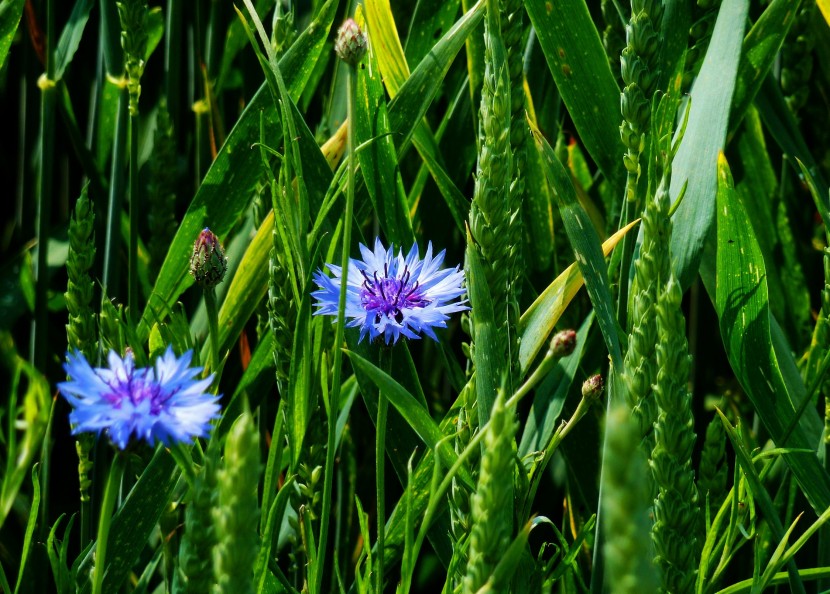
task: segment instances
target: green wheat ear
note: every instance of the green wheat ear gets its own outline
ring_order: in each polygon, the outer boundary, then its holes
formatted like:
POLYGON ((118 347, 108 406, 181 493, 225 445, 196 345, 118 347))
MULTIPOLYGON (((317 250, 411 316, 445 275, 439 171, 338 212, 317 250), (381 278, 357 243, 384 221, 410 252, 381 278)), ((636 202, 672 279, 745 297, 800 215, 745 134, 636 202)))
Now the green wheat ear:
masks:
POLYGON ((699 546, 696 537, 700 511, 692 461, 692 453, 696 437, 691 406, 691 395, 687 386, 690 362, 685 333, 686 323, 681 309, 682 293, 679 283, 672 275, 658 301, 656 309, 659 340, 656 352, 659 371, 654 393, 659 410, 654 432, 655 443, 650 462, 658 493, 654 509, 655 522, 652 534, 656 551, 655 561, 662 568, 663 591, 681 594, 693 592, 697 573, 699 546))
POLYGON ((88 359, 93 359, 97 348, 95 315, 91 307, 94 289, 94 285, 89 272, 93 265, 96 251, 94 240, 94 213, 85 185, 76 203, 74 213, 69 226, 69 246, 66 267, 68 280, 67 289, 64 294, 68 313, 68 322, 66 326, 68 351, 81 351, 88 359))
POLYGON ((156 127, 153 140, 153 151, 148 162, 150 173, 147 194, 150 240, 147 244, 150 257, 150 277, 154 280, 157 276, 177 229, 176 208, 177 157, 173 123, 168 110, 166 100, 161 98, 157 112, 156 127))
MULTIPOLYGON (((76 203, 74 213, 69 226, 69 245, 66 266, 68 280, 67 289, 64 295, 67 307, 68 321, 66 326, 68 351, 80 351, 90 360, 94 360, 97 348, 96 317, 90 305, 93 297, 94 285, 89 272, 94 263, 95 254, 94 231, 94 213, 87 191, 86 185, 76 203)), ((89 492, 92 485, 90 477, 94 464, 89 456, 94 444, 94 435, 90 433, 83 433, 77 436, 76 449, 79 460, 78 470, 80 491, 80 501, 84 504, 91 502, 89 492)))
POLYGON ((697 486, 702 503, 706 505, 711 516, 717 511, 726 497, 729 477, 729 466, 726 454, 726 434, 721 419, 716 415, 707 426, 699 466, 697 486))
POLYGON ((129 110, 131 115, 138 115, 138 104, 141 92, 140 80, 143 74, 147 50, 148 34, 146 28, 146 19, 148 11, 148 6, 146 0, 121 0, 117 5, 122 30, 121 35, 121 44, 125 55, 127 78, 127 84, 130 100, 129 110))
POLYGON ((603 475, 603 490, 614 495, 603 499, 603 528, 606 536, 604 551, 607 575, 606 582, 613 585, 613 592, 623 594, 638 594, 642 592, 656 592, 659 581, 656 568, 652 562, 653 552, 649 537, 651 522, 649 515, 650 492, 646 460, 640 445, 639 431, 627 407, 621 404, 610 411, 606 421, 607 457, 603 475))
POLYGON ((219 450, 216 441, 211 441, 205 456, 205 464, 197 475, 192 491, 191 498, 186 507, 185 515, 184 530, 179 549, 179 570, 176 578, 182 583, 187 594, 208 593, 213 582, 212 561, 212 551, 216 543, 216 534, 213 522, 212 511, 218 504, 217 482, 216 471, 219 461, 219 450))
MULTIPOLYGON (((470 212, 470 232, 476 243, 471 248, 479 251, 483 275, 492 300, 496 335, 492 351, 498 360, 492 361, 488 372, 498 379, 509 368, 509 354, 514 352, 511 342, 517 335, 515 327, 511 328, 508 311, 512 311, 510 289, 513 282, 512 274, 514 247, 511 242, 515 234, 510 230, 511 224, 519 224, 521 217, 510 217, 510 187, 513 176, 513 160, 510 143, 511 127, 511 105, 510 82, 506 54, 500 31, 499 6, 495 0, 489 0, 485 23, 485 68, 480 109, 479 152, 473 199, 470 212)), ((479 409, 481 420, 486 420, 490 410, 479 409)), ((470 313, 475 327, 477 313, 475 309, 470 313)), ((473 354, 477 337, 473 335, 473 354)))
POLYGON ((476 593, 487 581, 510 544, 513 527, 513 473, 516 453, 515 435, 518 427, 513 409, 505 408, 505 391, 501 388, 494 403, 488 428, 484 437, 483 452, 476 491, 472 497, 471 513, 472 523, 468 561, 462 589, 465 593, 476 593))
POLYGON ((621 110, 623 121, 620 127, 620 133, 623 144, 626 148, 623 161, 627 174, 625 199, 631 203, 637 199, 637 186, 641 171, 640 157, 644 149, 651 116, 651 100, 656 90, 658 75, 658 52, 660 45, 663 6, 660 0, 631 0, 631 16, 626 29, 626 45, 620 56, 621 75, 624 85, 621 95, 621 110))
POLYGON ((235 421, 229 432, 225 446, 225 454, 222 466, 217 472, 218 506, 214 508, 212 513, 217 542, 213 550, 213 572, 214 584, 212 590, 213 594, 249 594, 254 592, 253 569, 259 549, 259 538, 257 530, 260 520, 257 492, 260 472, 259 434, 250 413, 245 412, 235 421))

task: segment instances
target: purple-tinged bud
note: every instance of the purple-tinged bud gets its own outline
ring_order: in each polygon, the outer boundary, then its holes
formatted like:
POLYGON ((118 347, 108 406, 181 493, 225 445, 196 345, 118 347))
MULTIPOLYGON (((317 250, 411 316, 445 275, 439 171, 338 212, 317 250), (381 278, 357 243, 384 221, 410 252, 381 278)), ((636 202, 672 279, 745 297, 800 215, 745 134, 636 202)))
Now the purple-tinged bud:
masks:
POLYGON ((569 329, 557 333, 552 339, 550 349, 553 357, 560 358, 566 357, 572 354, 576 346, 576 333, 573 329, 569 329))
POLYGON ((604 391, 605 385, 603 377, 599 374, 595 374, 584 381, 582 388, 582 394, 583 398, 593 401, 599 401, 604 391))
POLYGON ((221 244, 215 234, 206 227, 199 235, 194 244, 192 256, 190 262, 190 272, 197 284, 204 288, 211 288, 223 281, 227 268, 227 259, 221 244))
POLYGON ((367 44, 367 39, 364 33, 353 19, 349 18, 341 26, 338 31, 334 48, 338 57, 352 66, 356 66, 366 52, 367 44))

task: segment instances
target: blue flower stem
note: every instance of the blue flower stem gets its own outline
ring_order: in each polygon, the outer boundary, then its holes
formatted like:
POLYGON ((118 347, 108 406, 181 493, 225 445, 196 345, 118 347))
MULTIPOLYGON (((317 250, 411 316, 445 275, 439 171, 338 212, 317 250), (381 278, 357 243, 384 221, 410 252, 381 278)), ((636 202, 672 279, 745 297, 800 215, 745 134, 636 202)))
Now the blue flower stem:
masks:
MULTIPOLYGON (((378 405, 376 427, 376 484, 377 528, 378 532, 376 553, 377 559, 376 592, 383 593, 384 566, 385 525, 386 521, 385 514, 385 448, 388 402, 382 390, 378 390, 378 405)), ((391 375, 391 353, 385 345, 380 347, 380 366, 382 370, 391 375)))
MULTIPOLYGON (((356 159, 354 155, 355 145, 354 131, 355 95, 355 79, 356 73, 354 67, 346 66, 347 94, 347 113, 348 123, 347 136, 348 158, 348 172, 343 231, 342 272, 332 366, 333 370, 331 399, 329 408, 326 459, 324 478, 317 567, 321 568, 326 567, 326 553, 331 511, 334 467, 334 458, 336 446, 336 427, 339 411, 341 385, 342 347, 344 340, 346 301, 355 192, 356 159)), ((321 592, 323 574, 323 570, 316 570, 310 592, 314 594, 321 592)))
MULTIPOLYGON (((219 342, 218 317, 218 310, 215 290, 212 286, 204 289, 204 295, 208 322, 210 347, 210 358, 209 364, 204 367, 215 374, 219 365, 219 342)), ((218 384, 218 375, 214 385, 218 384)))
POLYGON ((106 566, 106 557, 110 526, 116 498, 119 490, 126 463, 126 456, 120 452, 117 452, 111 465, 99 519, 97 540, 95 547, 95 560, 93 578, 92 594, 101 594, 106 566))

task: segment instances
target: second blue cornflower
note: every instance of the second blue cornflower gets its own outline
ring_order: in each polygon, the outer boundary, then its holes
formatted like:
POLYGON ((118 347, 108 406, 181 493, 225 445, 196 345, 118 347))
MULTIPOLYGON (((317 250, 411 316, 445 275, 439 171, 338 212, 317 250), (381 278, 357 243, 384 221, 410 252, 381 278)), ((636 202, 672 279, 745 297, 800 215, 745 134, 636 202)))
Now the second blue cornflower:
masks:
MULTIPOLYGON (((433 328, 445 328, 449 314, 469 309, 466 299, 460 299, 464 294, 464 272, 458 268, 440 269, 445 256, 445 250, 433 257, 430 242, 424 258, 420 259, 417 243, 405 257, 401 249, 396 256, 392 247, 386 250, 380 240, 376 239, 373 251, 361 244, 360 248, 362 260, 350 258, 347 286, 345 316, 350 319, 346 326, 360 328, 360 341, 367 335, 372 339, 380 338, 387 344, 397 342, 401 335, 416 340, 422 333, 437 341, 433 328)), ((337 315, 342 275, 342 267, 331 264, 326 264, 333 277, 328 277, 320 269, 313 277, 320 289, 311 294, 317 299, 315 315, 337 315)))

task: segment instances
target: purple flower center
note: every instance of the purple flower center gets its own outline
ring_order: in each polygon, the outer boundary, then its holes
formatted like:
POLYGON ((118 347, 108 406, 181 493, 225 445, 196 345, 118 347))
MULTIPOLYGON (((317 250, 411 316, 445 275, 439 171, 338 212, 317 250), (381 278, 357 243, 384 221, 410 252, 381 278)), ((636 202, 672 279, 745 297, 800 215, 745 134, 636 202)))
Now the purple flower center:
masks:
POLYGON ((370 278, 365 271, 360 271, 364 278, 360 292, 361 304, 367 312, 373 313, 375 323, 380 323, 382 314, 400 324, 404 321, 402 310, 426 307, 431 301, 422 296, 419 290, 419 282, 410 283, 411 275, 406 266, 400 276, 389 276, 388 264, 384 264, 383 276, 379 278, 377 270, 370 278))
POLYGON ((112 391, 101 396, 112 404, 114 408, 121 409, 123 401, 128 400, 135 406, 145 401, 150 400, 150 414, 157 417, 164 409, 166 403, 173 394, 163 389, 155 382, 145 380, 144 373, 137 374, 132 369, 127 376, 126 381, 118 380, 109 385, 112 391))

